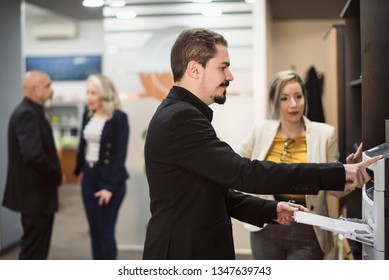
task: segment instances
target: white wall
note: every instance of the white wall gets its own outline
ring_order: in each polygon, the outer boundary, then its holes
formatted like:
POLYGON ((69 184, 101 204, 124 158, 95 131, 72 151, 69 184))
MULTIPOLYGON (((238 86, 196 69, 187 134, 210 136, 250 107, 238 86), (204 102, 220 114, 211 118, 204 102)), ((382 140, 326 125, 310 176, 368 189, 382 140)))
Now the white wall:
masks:
MULTIPOLYGON (((73 39, 38 40, 33 37, 32 30, 35 24, 39 24, 43 22, 48 23, 58 21, 57 15, 48 12, 42 9, 42 10, 30 4, 26 4, 27 8, 33 10, 35 14, 32 14, 27 11, 27 15, 25 25, 23 52, 25 57, 30 56, 50 56, 73 55, 103 55, 104 51, 104 42, 102 21, 97 20, 83 21, 78 21, 78 36, 73 39), (36 9, 41 13, 37 14, 36 9)), ((54 98, 61 98, 66 101, 73 100, 85 100, 86 85, 84 81, 53 81, 54 98)))
POLYGON ((289 69, 294 69, 304 79, 306 72, 311 66, 315 66, 316 70, 322 72, 324 71, 326 65, 325 60, 325 36, 332 26, 333 24, 342 23, 345 21, 334 19, 332 20, 304 20, 282 21, 274 22, 273 25, 273 69, 275 72, 289 69))
POLYGON ((337 120, 337 104, 338 104, 336 88, 337 88, 337 83, 335 78, 337 74, 333 72, 333 68, 328 66, 337 62, 330 61, 329 53, 336 50, 328 46, 328 35, 333 25, 345 23, 343 19, 332 19, 330 20, 301 20, 273 22, 272 26, 273 56, 273 61, 272 68, 274 72, 290 69, 294 69, 304 81, 308 70, 312 65, 320 73, 324 75, 325 85, 323 89, 322 101, 326 122, 338 129, 337 120))

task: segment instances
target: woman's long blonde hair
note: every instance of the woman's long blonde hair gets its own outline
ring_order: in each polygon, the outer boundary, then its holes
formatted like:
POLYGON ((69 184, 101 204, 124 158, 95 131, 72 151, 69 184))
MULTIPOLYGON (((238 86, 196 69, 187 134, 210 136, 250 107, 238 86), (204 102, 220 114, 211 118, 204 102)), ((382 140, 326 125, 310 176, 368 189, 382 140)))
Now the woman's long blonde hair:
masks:
MULTIPOLYGON (((114 85, 110 79, 106 76, 101 74, 94 74, 88 77, 87 82, 94 84, 98 88, 100 95, 100 99, 102 103, 103 109, 107 115, 108 119, 112 118, 114 110, 121 108, 121 104, 118 93, 114 85)), ((95 112, 90 110, 88 111, 90 116, 95 112)))

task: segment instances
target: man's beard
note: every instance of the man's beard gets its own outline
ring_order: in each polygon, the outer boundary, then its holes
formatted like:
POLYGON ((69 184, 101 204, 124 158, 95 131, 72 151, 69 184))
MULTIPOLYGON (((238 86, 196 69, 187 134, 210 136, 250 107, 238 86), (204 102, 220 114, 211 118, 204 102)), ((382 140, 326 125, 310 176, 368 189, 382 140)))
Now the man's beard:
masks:
POLYGON ((222 96, 215 96, 214 98, 214 102, 218 104, 224 104, 226 100, 226 91, 224 91, 222 96))
MULTIPOLYGON (((226 90, 224 91, 222 96, 214 96, 214 102, 218 104, 224 104, 226 100, 226 90)), ((229 85, 229 81, 224 81, 221 85, 221 86, 225 86, 228 87, 229 85)))

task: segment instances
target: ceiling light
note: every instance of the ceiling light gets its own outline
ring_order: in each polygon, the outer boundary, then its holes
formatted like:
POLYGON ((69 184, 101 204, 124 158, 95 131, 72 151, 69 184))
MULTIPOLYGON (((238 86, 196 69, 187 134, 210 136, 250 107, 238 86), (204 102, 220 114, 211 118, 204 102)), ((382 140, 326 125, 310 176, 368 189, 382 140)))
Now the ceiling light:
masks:
POLYGON ((102 7, 104 4, 104 0, 84 0, 83 2, 83 6, 88 7, 102 7))
POLYGON ((212 2, 212 0, 192 0, 193 3, 208 3, 212 2))
POLYGON ((129 10, 125 11, 119 11, 116 15, 117 18, 120 19, 132 19, 136 17, 137 16, 136 12, 129 10))
POLYGON ((255 3, 255 0, 245 0, 246 3, 251 3, 249 4, 255 3))

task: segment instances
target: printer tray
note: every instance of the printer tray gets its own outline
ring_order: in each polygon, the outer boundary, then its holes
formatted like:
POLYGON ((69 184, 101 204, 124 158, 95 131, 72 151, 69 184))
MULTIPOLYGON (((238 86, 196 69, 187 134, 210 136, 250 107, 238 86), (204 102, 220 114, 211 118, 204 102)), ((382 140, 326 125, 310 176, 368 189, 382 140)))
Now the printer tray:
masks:
POLYGON ((311 213, 307 212, 297 211, 294 214, 294 218, 296 222, 301 223, 317 226, 325 230, 344 235, 346 238, 354 240, 368 245, 373 246, 373 231, 369 225, 365 223, 355 222, 345 220, 335 219, 311 213))

